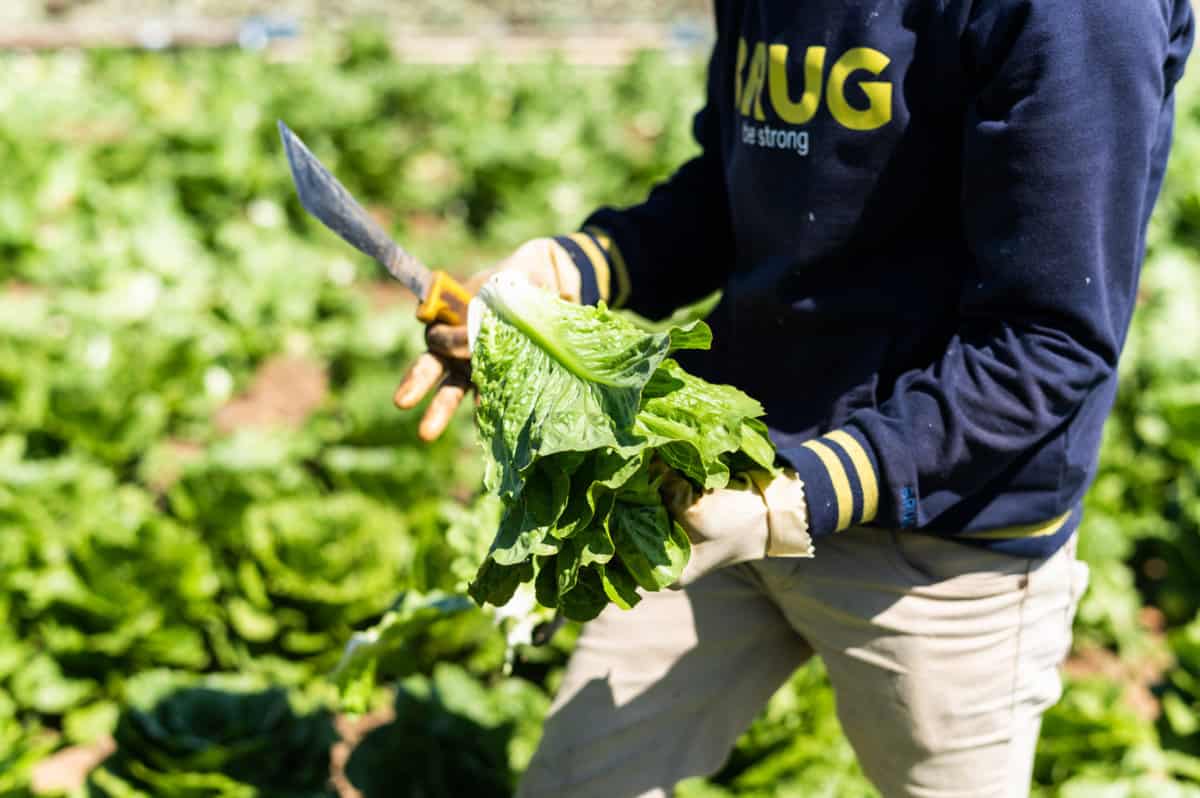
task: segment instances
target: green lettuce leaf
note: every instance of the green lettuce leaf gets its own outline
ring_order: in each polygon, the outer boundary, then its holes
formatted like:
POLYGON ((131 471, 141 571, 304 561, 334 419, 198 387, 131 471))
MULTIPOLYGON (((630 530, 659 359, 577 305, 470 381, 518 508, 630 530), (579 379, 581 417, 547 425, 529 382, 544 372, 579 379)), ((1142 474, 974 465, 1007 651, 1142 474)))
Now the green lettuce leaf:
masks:
POLYGON ((406 592, 375 626, 352 637, 331 677, 339 689, 342 710, 360 714, 369 710, 379 684, 430 669, 434 663, 479 644, 493 633, 493 625, 467 597, 437 593, 426 595, 406 592))
POLYGON ((474 382, 483 400, 477 410, 477 425, 496 466, 488 472, 488 488, 507 497, 521 492, 524 473, 536 459, 562 452, 579 452, 638 445, 633 426, 643 389, 672 346, 670 333, 648 333, 617 319, 605 307, 591 308, 555 301, 539 289, 522 280, 492 280, 479 293, 488 310, 476 340, 472 362, 474 382))
POLYGON ((712 332, 701 321, 649 332, 603 306, 583 307, 561 301, 513 275, 500 275, 485 286, 472 312, 473 377, 481 398, 475 418, 489 462, 485 485, 504 507, 491 548, 469 589, 476 602, 504 605, 522 583, 533 581, 538 602, 573 620, 590 620, 611 603, 627 609, 639 602, 639 591, 658 591, 678 581, 691 551, 686 533, 671 519, 658 492, 657 464, 666 464, 703 489, 724 487, 733 472, 750 468, 773 469, 775 454, 762 421, 763 407, 732 386, 710 384, 686 372, 669 354, 677 350, 708 348, 712 332))
POLYGON ((664 360, 645 388, 641 408, 636 417, 635 431, 658 448, 658 455, 670 466, 705 488, 721 488, 727 485, 730 473, 728 465, 721 455, 743 449, 749 444, 746 455, 765 468, 770 468, 774 459, 774 450, 766 440, 769 456, 757 431, 750 426, 764 411, 758 402, 732 386, 712 384, 688 374, 676 361, 664 360))
POLYGON ((32 779, 34 767, 54 749, 56 741, 52 735, 40 733, 18 721, 16 703, 10 698, 4 689, 0 687, 0 798, 33 798, 32 779))

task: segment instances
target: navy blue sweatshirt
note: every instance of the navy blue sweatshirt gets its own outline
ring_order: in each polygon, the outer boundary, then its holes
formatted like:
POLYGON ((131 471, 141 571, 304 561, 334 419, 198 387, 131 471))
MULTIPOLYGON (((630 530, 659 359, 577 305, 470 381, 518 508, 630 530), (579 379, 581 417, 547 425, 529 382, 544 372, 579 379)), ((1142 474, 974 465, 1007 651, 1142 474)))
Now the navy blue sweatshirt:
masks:
POLYGON ((763 401, 776 446, 805 482, 814 537, 863 524, 924 530, 1035 558, 1053 552, 1078 526, 1080 501, 1095 472, 1102 427, 1115 397, 1117 364, 1133 310, 1147 223, 1163 177, 1172 131, 1173 93, 1192 43, 1193 21, 1188 0, 817 0, 717 0, 717 37, 709 69, 706 105, 693 124, 702 152, 632 209, 600 209, 570 243, 585 276, 585 293, 599 294, 592 266, 611 271, 614 301, 654 318, 720 288, 724 297, 711 317, 715 349, 684 364, 709 379, 733 384, 763 401))

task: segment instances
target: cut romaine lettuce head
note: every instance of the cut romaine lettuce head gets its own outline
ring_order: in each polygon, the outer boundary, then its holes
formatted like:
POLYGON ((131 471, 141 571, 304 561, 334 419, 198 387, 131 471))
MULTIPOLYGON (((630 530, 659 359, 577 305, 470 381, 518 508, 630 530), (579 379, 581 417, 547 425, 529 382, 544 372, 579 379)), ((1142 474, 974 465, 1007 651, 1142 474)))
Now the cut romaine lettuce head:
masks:
POLYGON ((506 604, 520 583, 534 581, 539 602, 577 621, 596 617, 610 602, 627 609, 639 602, 638 590, 658 591, 677 581, 691 553, 688 538, 667 512, 657 490, 662 473, 655 464, 666 464, 703 489, 725 487, 732 471, 774 467, 775 451, 760 420, 764 410, 758 402, 730 385, 714 385, 687 373, 670 355, 679 349, 706 349, 712 333, 701 321, 657 331, 644 330, 603 305, 588 307, 564 302, 513 274, 499 274, 486 284, 471 307, 472 375, 479 394, 476 422, 487 457, 486 488, 502 500, 503 512, 492 547, 469 589, 478 603, 506 604))

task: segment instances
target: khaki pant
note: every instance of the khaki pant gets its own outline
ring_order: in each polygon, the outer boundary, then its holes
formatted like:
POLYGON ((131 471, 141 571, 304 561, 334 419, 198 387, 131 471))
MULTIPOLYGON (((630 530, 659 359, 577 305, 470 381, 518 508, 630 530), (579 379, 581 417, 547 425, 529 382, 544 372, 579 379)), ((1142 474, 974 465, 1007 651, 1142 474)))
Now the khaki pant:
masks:
POLYGON ((1033 561, 981 550, 923 535, 863 528, 846 531, 818 541, 815 559, 768 559, 713 572, 685 590, 650 594, 632 611, 611 607, 585 627, 547 721, 542 741, 518 793, 523 798, 627 798, 668 795, 677 781, 719 770, 736 740, 779 686, 814 653, 823 658, 836 693, 839 719, 866 773, 886 798, 1015 798, 1028 795, 1032 762, 1042 713, 1060 697, 1059 666, 1068 651, 1075 606, 1087 583, 1087 567, 1075 559, 1073 539, 1052 557, 1033 561))

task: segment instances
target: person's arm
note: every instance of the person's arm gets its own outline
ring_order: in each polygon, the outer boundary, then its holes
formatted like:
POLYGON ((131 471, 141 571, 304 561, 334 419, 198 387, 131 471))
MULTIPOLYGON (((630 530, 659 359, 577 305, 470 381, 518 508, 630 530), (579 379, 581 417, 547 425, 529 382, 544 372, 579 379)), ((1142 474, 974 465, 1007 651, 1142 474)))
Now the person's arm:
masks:
POLYGON ((692 129, 702 152, 677 170, 668 180, 656 186, 642 204, 623 209, 602 208, 586 219, 582 232, 563 238, 584 273, 595 270, 600 296, 614 306, 629 308, 651 318, 661 317, 722 287, 733 262, 733 238, 721 153, 718 104, 733 104, 733 64, 723 7, 729 4, 717 1, 717 38, 709 64, 705 107, 695 116, 692 129))
MULTIPOLYGON (((1145 219, 1157 196, 1171 133, 1171 94, 1192 41, 1192 18, 1186 0, 1077 0, 1053 4, 1024 0, 976 3, 961 50, 975 80, 963 130, 962 221, 946 219, 947 235, 964 234, 971 256, 963 272, 958 312, 961 324, 939 360, 899 377, 892 394, 876 408, 853 414, 842 428, 784 453, 804 482, 813 537, 861 523, 907 528, 965 515, 985 502, 992 484, 1002 483, 1079 414, 1102 420, 1110 399, 1096 389, 1111 378, 1128 329, 1144 249, 1145 219)), ((1084 490, 1088 463, 1068 463, 1064 452, 1058 473, 1045 476, 1057 490, 1046 518, 1070 511, 1084 490)))

